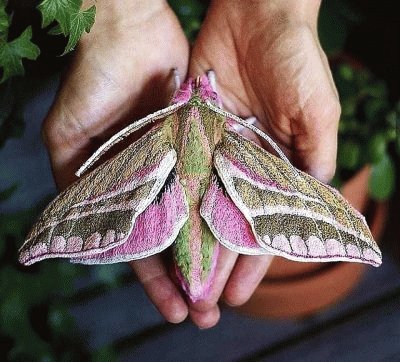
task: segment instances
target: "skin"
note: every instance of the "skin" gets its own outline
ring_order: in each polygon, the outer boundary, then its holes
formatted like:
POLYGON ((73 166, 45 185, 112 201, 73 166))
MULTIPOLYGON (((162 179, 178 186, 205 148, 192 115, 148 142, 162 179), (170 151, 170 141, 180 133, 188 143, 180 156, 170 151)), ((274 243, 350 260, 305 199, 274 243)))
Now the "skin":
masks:
MULTIPOLYGON (((340 109, 338 98, 326 58, 318 41, 317 28, 318 0, 217 0, 213 1, 192 51, 189 65, 189 47, 177 20, 165 1, 157 0, 146 2, 135 0, 124 2, 97 0, 96 22, 90 33, 83 36, 54 103, 44 123, 43 134, 50 156, 56 182, 60 189, 67 187, 75 178, 74 173, 98 146, 130 120, 136 119, 166 105, 173 89, 169 76, 171 68, 176 67, 182 78, 199 75, 212 68, 216 72, 220 96, 226 109, 243 117, 254 115, 260 120, 257 126, 267 131, 279 144, 296 165, 323 181, 329 181, 335 169, 337 131, 340 109)), ((217 303, 221 296, 229 305, 239 305, 248 300, 270 265, 271 256, 241 256, 221 247, 214 282, 209 297, 205 300, 193 303, 185 299, 159 255, 130 263, 151 300, 168 321, 179 324, 188 315, 199 328, 209 328, 217 323, 220 315, 217 303)))

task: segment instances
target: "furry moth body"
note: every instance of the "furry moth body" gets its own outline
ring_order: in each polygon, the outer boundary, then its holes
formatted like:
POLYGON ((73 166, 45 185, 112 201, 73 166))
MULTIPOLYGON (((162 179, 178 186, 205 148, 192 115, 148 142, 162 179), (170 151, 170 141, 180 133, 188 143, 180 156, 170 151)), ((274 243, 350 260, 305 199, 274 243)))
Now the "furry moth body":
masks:
POLYGON ((145 125, 160 120, 148 133, 113 158, 86 174, 58 196, 45 210, 29 234, 20 251, 20 262, 27 265, 48 258, 62 257, 78 263, 91 264, 111 263, 143 258, 161 252, 172 244, 177 274, 185 291, 194 301, 205 297, 212 281, 220 244, 236 252, 249 255, 272 254, 300 261, 350 261, 367 263, 376 266, 381 265, 381 252, 372 237, 364 218, 335 190, 292 166, 276 144, 264 133, 236 116, 222 110, 218 105, 218 98, 205 75, 193 81, 189 79, 175 94, 170 106, 132 124, 114 136, 95 153, 77 172, 83 173, 116 142, 145 125), (230 125, 234 121, 252 130, 271 144, 280 157, 273 155, 234 131, 230 125))

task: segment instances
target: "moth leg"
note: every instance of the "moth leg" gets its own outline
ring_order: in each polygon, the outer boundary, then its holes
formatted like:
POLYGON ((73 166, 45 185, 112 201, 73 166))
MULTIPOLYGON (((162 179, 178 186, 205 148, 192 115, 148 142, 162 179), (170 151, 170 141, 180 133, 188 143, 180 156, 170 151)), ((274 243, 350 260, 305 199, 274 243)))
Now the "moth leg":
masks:
MULTIPOLYGON (((217 89, 217 85, 215 72, 213 70, 209 70, 206 74, 211 88, 214 92, 218 94, 217 89)), ((220 98, 218 97, 217 103, 218 107, 222 109, 222 102, 220 98)))
POLYGON ((258 121, 256 117, 254 116, 252 116, 247 118, 246 117, 245 121, 248 125, 249 124, 255 125, 258 121))
POLYGON ((219 93, 217 92, 216 77, 215 72, 213 70, 209 70, 208 72, 207 70, 207 76, 209 83, 211 87, 214 92, 219 93))
POLYGON ((174 79, 174 82, 175 92, 179 90, 181 86, 181 81, 177 68, 173 68, 172 70, 172 74, 174 79))

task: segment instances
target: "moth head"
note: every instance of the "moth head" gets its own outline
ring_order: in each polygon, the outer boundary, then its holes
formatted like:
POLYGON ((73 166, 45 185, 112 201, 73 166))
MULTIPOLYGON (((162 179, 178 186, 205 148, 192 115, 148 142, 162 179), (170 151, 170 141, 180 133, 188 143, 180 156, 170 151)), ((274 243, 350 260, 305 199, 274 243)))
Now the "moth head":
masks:
POLYGON ((201 76, 196 77, 196 79, 192 80, 192 84, 193 90, 192 99, 195 97, 199 98, 200 100, 201 101, 205 103, 210 102, 216 104, 220 103, 219 102, 219 98, 217 94, 213 88, 211 83, 209 79, 205 73, 201 76))
POLYGON ((219 98, 217 94, 214 90, 207 75, 197 76, 195 79, 189 78, 185 81, 175 93, 173 97, 173 103, 183 102, 184 103, 189 103, 192 105, 199 105, 210 102, 217 105, 219 104, 219 98))

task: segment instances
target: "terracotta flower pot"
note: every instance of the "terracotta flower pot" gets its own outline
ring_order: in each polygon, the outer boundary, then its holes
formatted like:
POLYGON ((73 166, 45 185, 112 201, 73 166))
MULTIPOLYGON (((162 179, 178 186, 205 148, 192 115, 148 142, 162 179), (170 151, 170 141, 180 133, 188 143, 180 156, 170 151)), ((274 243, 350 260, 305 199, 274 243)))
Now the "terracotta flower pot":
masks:
MULTIPOLYGON (((292 261, 279 257, 275 257, 265 277, 251 298, 245 305, 238 308, 241 312, 255 317, 274 318, 294 318, 309 315, 329 306, 343 298, 354 288, 364 272, 369 266, 358 263, 339 262, 335 263, 305 263, 292 261)), ((343 186, 341 192, 353 206, 366 215, 367 220, 375 239, 378 240, 383 230, 387 212, 387 204, 370 201, 368 195, 368 179, 370 172, 370 167, 364 167, 343 186)))

